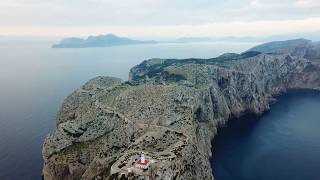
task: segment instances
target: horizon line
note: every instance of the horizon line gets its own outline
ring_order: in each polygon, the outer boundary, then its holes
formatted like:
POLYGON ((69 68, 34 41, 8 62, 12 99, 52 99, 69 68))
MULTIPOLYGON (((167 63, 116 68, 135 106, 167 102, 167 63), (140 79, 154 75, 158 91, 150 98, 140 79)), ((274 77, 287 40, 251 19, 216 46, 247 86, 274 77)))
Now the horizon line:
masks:
POLYGON ((183 37, 239 37, 264 37, 288 34, 309 33, 320 32, 320 17, 315 18, 309 18, 297 20, 278 20, 246 21, 240 21, 224 23, 217 23, 194 25, 181 25, 159 26, 80 26, 2 26, 0 29, 0 36, 24 36, 47 37, 86 37, 93 35, 112 33, 120 36, 131 37, 149 38, 152 37, 164 38, 183 37))

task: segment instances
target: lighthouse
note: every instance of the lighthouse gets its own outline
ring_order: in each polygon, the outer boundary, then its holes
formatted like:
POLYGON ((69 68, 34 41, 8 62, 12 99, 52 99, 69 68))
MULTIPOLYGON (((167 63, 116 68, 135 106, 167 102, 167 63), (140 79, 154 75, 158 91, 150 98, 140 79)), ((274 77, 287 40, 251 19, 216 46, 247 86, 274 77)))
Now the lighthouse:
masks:
POLYGON ((146 160, 145 161, 145 156, 142 152, 141 157, 141 163, 144 164, 146 160))
POLYGON ((147 169, 151 163, 151 161, 145 157, 144 153, 142 153, 140 157, 135 163, 135 167, 138 168, 143 169, 147 169))

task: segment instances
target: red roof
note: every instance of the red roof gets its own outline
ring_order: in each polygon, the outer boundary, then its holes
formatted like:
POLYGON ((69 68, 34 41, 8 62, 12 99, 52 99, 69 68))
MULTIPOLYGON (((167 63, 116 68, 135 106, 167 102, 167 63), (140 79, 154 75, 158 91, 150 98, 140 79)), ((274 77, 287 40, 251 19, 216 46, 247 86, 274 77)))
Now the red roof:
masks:
POLYGON ((136 164, 145 165, 147 165, 149 162, 149 160, 145 160, 144 164, 143 162, 142 164, 141 160, 140 158, 137 162, 136 160, 136 164))

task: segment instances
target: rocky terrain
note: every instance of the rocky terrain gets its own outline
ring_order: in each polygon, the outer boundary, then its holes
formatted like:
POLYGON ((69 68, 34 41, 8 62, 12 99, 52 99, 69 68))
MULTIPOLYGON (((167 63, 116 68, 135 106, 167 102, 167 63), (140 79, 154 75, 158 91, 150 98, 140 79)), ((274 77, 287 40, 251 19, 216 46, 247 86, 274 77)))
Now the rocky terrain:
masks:
POLYGON ((43 156, 44 160, 43 175, 45 180, 68 179, 196 179, 213 179, 210 162, 211 154, 211 142, 217 132, 217 128, 223 125, 229 120, 247 113, 260 114, 269 109, 269 104, 274 101, 274 97, 285 92, 290 89, 313 89, 320 90, 320 79, 319 50, 311 41, 299 40, 304 42, 289 46, 270 48, 266 51, 256 48, 241 54, 228 53, 216 58, 208 59, 153 59, 145 61, 130 70, 130 81, 124 82, 119 79, 110 77, 97 77, 91 80, 66 98, 57 116, 57 129, 46 138, 43 147, 43 156), (142 152, 154 160, 150 167, 144 171, 128 174, 125 168, 142 152))

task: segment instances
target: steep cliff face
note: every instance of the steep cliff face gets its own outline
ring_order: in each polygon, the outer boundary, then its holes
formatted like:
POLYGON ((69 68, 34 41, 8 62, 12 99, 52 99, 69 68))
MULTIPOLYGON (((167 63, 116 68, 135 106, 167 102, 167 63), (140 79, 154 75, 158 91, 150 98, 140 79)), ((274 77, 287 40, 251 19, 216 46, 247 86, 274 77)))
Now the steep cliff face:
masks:
POLYGON ((210 59, 165 60, 161 59, 154 59, 146 61, 131 69, 130 74, 131 80, 123 83, 119 79, 107 77, 99 77, 90 81, 72 94, 65 100, 57 118, 57 130, 46 138, 43 148, 44 165, 43 174, 45 179, 117 179, 124 178, 135 179, 213 179, 210 162, 211 152, 211 141, 215 135, 219 126, 225 124, 231 117, 238 117, 246 113, 254 113, 259 114, 267 110, 274 96, 283 93, 292 88, 320 89, 320 65, 305 58, 305 54, 279 53, 266 54, 254 51, 242 54, 210 59), (128 169, 134 164, 134 160, 143 151, 153 162, 147 170, 128 173, 128 169))

